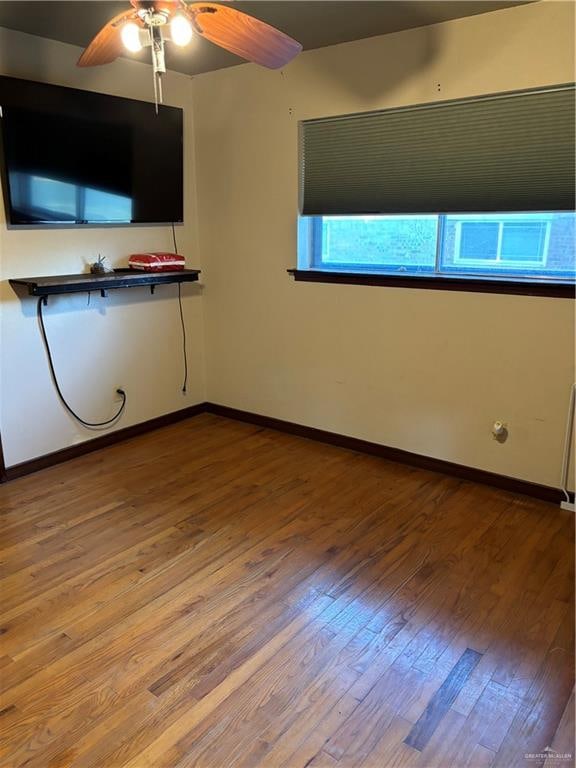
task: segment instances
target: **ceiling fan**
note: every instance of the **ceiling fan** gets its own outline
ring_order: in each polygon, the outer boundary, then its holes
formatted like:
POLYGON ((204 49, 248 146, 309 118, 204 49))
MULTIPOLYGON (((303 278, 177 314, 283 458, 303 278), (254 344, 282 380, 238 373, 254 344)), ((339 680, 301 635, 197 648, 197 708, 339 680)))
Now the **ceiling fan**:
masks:
POLYGON ((234 8, 210 2, 186 2, 182 0, 129 0, 132 8, 115 16, 97 34, 82 54, 77 64, 82 67, 101 65, 112 62, 125 51, 137 52, 146 47, 151 47, 156 111, 162 100, 162 89, 161 76, 166 70, 163 44, 168 41, 180 46, 188 45, 195 33, 233 53, 250 61, 272 69, 280 68, 293 59, 303 49, 300 44, 282 32, 267 24, 234 8))

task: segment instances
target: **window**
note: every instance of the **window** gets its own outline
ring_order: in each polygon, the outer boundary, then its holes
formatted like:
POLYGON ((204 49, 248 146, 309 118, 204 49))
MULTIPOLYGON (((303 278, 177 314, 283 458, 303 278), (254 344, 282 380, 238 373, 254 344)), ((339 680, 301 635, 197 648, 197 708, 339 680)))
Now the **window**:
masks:
POLYGON ((299 193, 298 268, 291 271, 297 280, 433 288, 438 289, 574 297, 576 196, 574 143, 576 90, 572 84, 395 107, 383 110, 303 120, 299 125, 299 193))
POLYGON ((363 272, 393 275, 482 277, 503 280, 521 280, 559 282, 575 280, 576 213, 545 213, 417 215, 323 216, 301 218, 299 237, 299 268, 337 272, 363 272))
POLYGON ((372 269, 393 272, 433 272, 435 268, 438 226, 438 216, 324 216, 315 218, 313 226, 313 258, 315 268, 329 268, 372 269))
POLYGON ((495 266, 513 269, 522 265, 528 268, 546 266, 551 221, 553 217, 545 218, 543 214, 509 215, 506 219, 492 215, 474 218, 449 217, 456 228, 455 235, 454 262, 470 266, 486 267, 495 266))

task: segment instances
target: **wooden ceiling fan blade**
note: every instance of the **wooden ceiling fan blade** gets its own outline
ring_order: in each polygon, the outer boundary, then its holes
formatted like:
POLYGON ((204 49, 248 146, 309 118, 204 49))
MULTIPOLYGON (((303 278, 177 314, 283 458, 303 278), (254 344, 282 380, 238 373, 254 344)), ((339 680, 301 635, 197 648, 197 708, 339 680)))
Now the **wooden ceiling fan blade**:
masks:
POLYGON ((121 13, 112 18, 98 33, 93 39, 84 51, 77 62, 77 66, 84 67, 95 66, 110 63, 120 56, 124 50, 121 38, 121 29, 123 24, 128 21, 134 21, 138 23, 139 21, 136 11, 130 10, 121 13))
POLYGON ((211 3, 196 2, 187 5, 187 12, 200 34, 212 42, 227 50, 252 62, 274 69, 284 66, 302 50, 302 45, 279 30, 255 18, 230 7, 211 3))

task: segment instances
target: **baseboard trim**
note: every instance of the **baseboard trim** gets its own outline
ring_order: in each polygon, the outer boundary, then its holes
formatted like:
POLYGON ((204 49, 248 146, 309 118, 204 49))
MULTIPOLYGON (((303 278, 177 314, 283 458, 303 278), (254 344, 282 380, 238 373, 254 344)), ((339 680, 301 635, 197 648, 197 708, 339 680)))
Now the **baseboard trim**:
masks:
POLYGON ((206 403, 206 412, 236 420, 245 422, 358 452, 370 454, 387 460, 405 464, 427 470, 441 473, 478 483, 497 487, 516 494, 524 495, 558 504, 565 498, 559 489, 435 458, 343 435, 221 405, 212 403, 206 403))
POLYGON ((90 440, 5 468, 3 473, 2 480, 13 480, 18 478, 72 459, 166 426, 173 424, 200 414, 206 410, 206 403, 201 403, 173 412, 118 430, 102 435, 90 440))
MULTIPOLYGON (((248 423, 358 452, 376 456, 383 459, 453 476, 462 479, 503 489, 507 491, 558 504, 565 500, 564 493, 559 489, 407 451, 352 437, 214 403, 203 402, 141 423, 100 436, 88 441, 5 468, 0 477, 2 481, 12 480, 163 427, 185 420, 206 412, 219 416, 248 423)), ((575 495, 571 494, 572 503, 575 495)))

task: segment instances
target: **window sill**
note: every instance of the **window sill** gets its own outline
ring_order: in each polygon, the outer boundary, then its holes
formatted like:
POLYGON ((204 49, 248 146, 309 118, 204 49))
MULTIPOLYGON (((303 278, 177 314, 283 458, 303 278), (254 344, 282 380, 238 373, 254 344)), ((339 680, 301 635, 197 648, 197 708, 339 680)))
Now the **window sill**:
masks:
POLYGON ((377 273, 289 269, 288 272, 298 281, 407 288, 505 294, 535 296, 575 299, 575 286, 573 282, 556 282, 517 280, 454 276, 392 275, 377 273))

